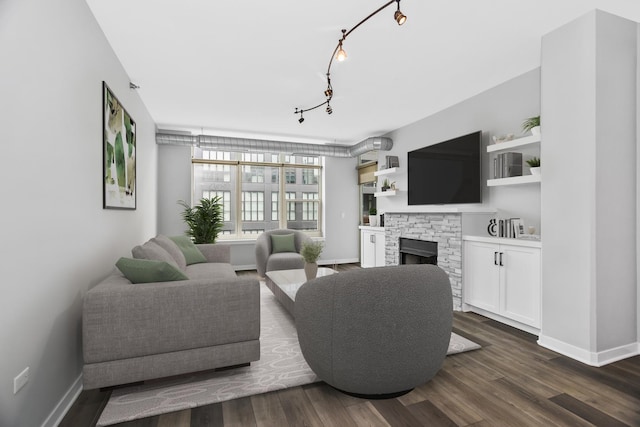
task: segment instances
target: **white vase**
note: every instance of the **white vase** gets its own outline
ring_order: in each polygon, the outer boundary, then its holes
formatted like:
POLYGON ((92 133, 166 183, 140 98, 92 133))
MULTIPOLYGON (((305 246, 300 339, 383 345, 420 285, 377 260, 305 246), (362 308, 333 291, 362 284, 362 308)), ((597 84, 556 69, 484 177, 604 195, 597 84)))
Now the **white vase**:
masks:
POLYGON ((531 167, 530 170, 532 175, 539 175, 541 174, 540 167, 531 167))
POLYGON ((536 126, 530 129, 533 136, 534 135, 540 135, 541 131, 540 126, 536 126))
POLYGON ((311 263, 305 262, 304 267, 305 275, 308 281, 309 280, 316 278, 317 273, 318 269, 318 264, 314 262, 315 263, 311 263))
POLYGON ((376 215, 370 215, 369 218, 369 225, 373 227, 376 227, 378 224, 378 216, 376 215))

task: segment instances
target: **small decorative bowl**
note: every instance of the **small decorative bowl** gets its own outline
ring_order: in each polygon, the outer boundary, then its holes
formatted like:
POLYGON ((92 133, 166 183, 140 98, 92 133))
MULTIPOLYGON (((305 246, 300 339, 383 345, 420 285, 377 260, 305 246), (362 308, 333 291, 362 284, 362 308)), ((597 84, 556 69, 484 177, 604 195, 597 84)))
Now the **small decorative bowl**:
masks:
POLYGON ((514 136, 514 134, 507 134, 505 135, 495 136, 495 135, 492 137, 495 144, 513 140, 514 136))

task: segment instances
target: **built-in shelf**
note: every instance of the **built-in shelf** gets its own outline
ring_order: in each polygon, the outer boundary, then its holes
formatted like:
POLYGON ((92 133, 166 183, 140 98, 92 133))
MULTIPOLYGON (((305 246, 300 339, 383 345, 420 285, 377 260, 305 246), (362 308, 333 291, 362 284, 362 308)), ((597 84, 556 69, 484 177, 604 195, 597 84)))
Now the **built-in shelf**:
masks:
POLYGON ((491 179, 487 181, 487 186, 490 187, 494 186, 515 185, 519 184, 540 183, 541 181, 541 175, 523 175, 525 176, 507 177, 508 178, 491 179))
POLYGON ((488 153, 508 150, 516 148, 521 148, 530 145, 538 143, 541 141, 541 135, 531 135, 529 136, 512 140, 487 146, 487 151, 488 153))
POLYGON ((388 191, 378 192, 374 193, 374 197, 387 197, 394 196, 397 194, 397 190, 386 190, 388 191))
POLYGON ((394 168, 390 168, 379 170, 374 172, 374 176, 380 176, 393 174, 398 172, 400 168, 396 167, 392 167, 394 168))

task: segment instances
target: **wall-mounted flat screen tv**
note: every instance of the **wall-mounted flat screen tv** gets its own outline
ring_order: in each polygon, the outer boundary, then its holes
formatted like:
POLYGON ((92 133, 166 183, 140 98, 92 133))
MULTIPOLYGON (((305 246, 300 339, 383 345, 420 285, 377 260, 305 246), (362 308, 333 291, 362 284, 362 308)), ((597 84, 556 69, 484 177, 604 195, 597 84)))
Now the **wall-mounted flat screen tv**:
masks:
POLYGON ((481 160, 482 132, 478 131, 473 133, 408 152, 408 205, 449 204, 482 203, 481 160))

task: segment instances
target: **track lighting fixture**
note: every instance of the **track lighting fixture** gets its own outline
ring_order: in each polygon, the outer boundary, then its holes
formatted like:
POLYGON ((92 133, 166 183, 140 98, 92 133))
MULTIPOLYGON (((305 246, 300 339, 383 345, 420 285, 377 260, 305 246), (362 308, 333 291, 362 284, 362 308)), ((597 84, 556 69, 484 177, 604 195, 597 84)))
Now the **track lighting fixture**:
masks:
POLYGON ((328 114, 332 114, 333 110, 329 103, 333 96, 333 91, 330 78, 331 68, 334 58, 340 62, 344 61, 347 57, 346 52, 343 47, 343 43, 348 36, 357 28, 372 17, 394 3, 397 3, 397 9, 394 14, 394 19, 398 25, 403 25, 406 21, 407 17, 400 11, 400 0, 391 0, 370 14, 349 30, 343 29, 341 30, 342 34, 334 51, 330 58, 326 76, 327 74, 327 88, 324 92, 326 99, 324 102, 306 109, 296 107, 294 114, 300 114, 300 118, 298 120, 301 124, 304 122, 303 113, 309 111, 314 110, 324 105, 327 105, 325 110, 328 114))
POLYGON ((398 24, 399 25, 403 25, 406 21, 407 17, 400 11, 400 0, 396 0, 397 4, 397 9, 395 13, 394 14, 394 18, 398 24))

